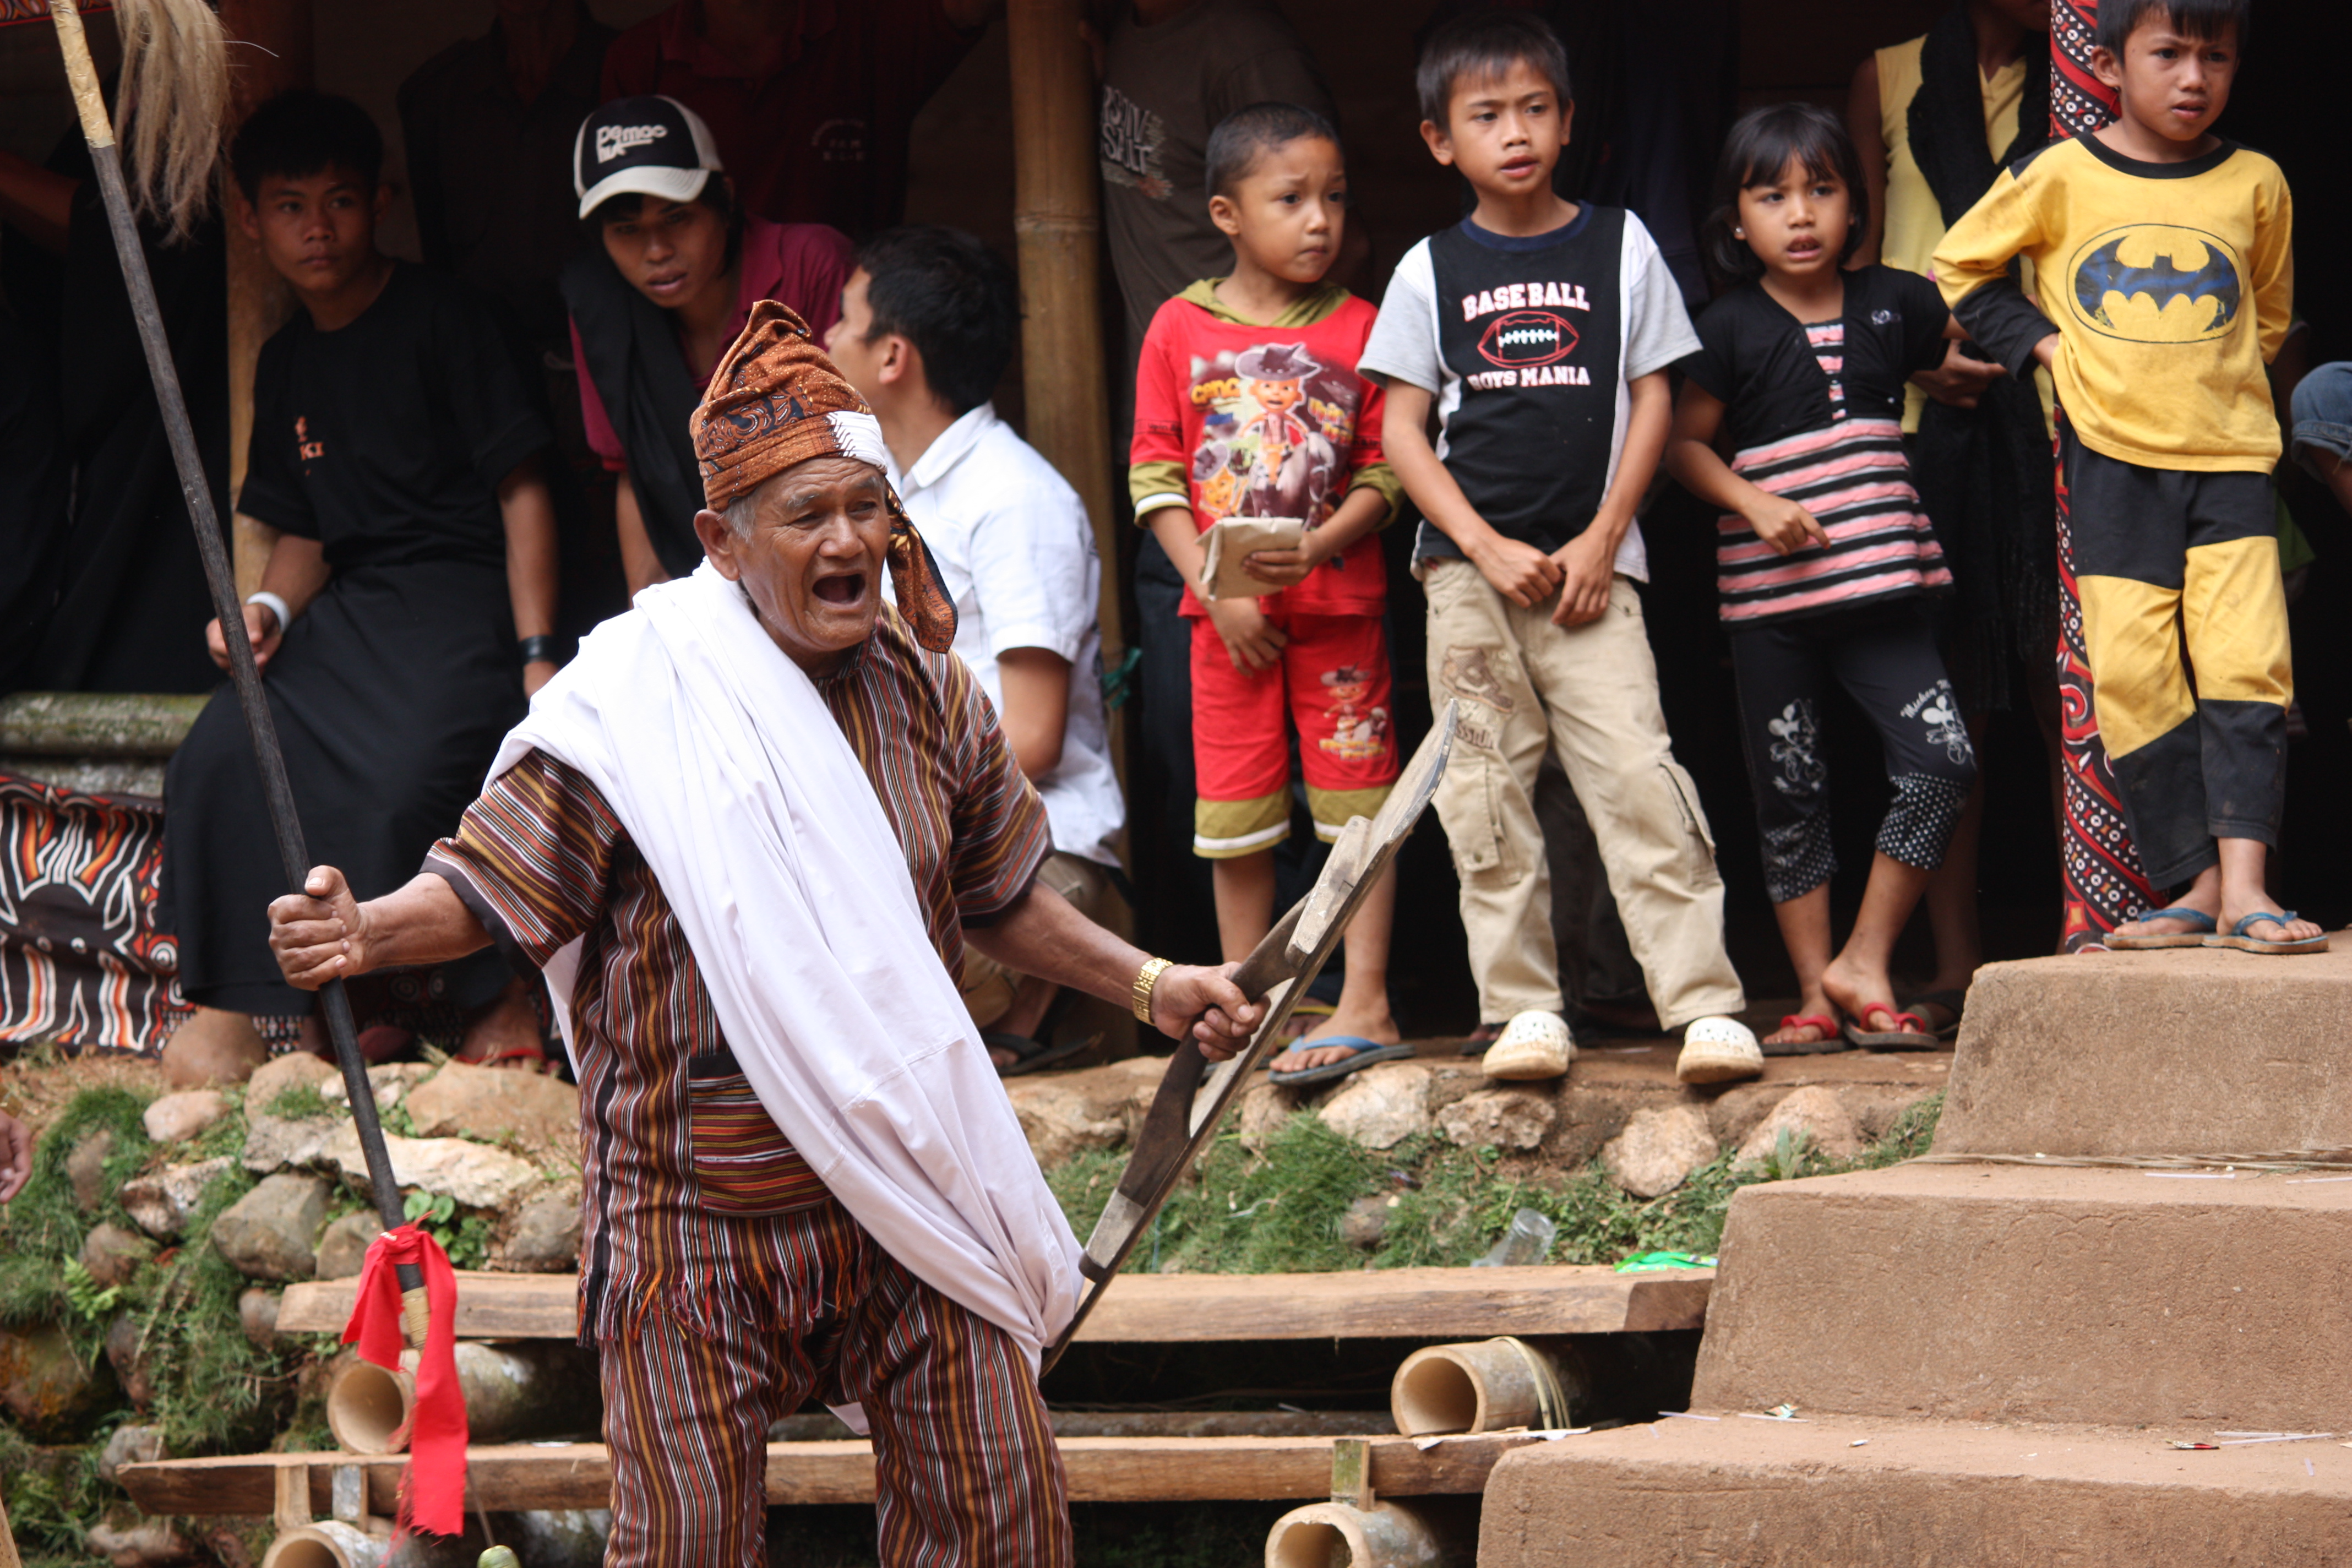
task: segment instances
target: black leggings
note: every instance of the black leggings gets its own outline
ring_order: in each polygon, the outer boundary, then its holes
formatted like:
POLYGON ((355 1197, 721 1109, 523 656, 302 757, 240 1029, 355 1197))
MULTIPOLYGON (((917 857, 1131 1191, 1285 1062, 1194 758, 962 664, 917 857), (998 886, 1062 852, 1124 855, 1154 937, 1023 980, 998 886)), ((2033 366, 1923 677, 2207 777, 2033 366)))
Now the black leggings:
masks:
POLYGON ((1977 773, 1974 754, 1923 605, 1906 600, 1901 604, 1740 627, 1731 634, 1744 750, 1756 801, 1768 894, 1776 904, 1799 898, 1824 883, 1836 868, 1828 816, 1828 781, 1820 732, 1821 711, 1832 679, 1859 703, 1881 734, 1888 777, 1896 793, 1877 836, 1877 849, 1906 865, 1930 870, 1938 868, 1977 773))

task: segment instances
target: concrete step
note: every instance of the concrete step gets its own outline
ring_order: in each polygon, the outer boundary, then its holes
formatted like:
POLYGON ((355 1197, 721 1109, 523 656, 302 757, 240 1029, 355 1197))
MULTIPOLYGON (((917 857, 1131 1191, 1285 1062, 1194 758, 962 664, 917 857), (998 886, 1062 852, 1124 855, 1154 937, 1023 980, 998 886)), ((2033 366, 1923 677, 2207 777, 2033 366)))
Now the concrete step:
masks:
POLYGON ((2120 1424, 2189 1421, 2213 1427, 2315 1429, 2351 1421, 2342 1394, 2352 1379, 2352 1180, 2240 1172, 2227 1180, 2129 1170, 1915 1163, 1875 1172, 1748 1186, 1734 1195, 1693 1394, 1699 1407, 1762 1410, 1790 1401, 1803 1409, 1885 1416, 2120 1424))
POLYGON ((2214 1440, 2207 1430, 2019 1427, 1836 1419, 1790 1423, 1745 1419, 1725 1412, 1718 1420, 1674 1419, 1528 1446, 1506 1455, 1489 1475, 1483 1502, 1478 1568, 2093 1568, 2192 1563, 2203 1568, 2286 1568, 2346 1561, 2345 1519, 2352 1512, 2352 1453, 2326 1439, 2189 1452, 2167 1447, 2166 1438, 2214 1440))
POLYGON ((1988 965, 1973 983, 1935 1147, 1937 1152, 2103 1155, 2238 1153, 2352 1149, 2352 938, 2338 934, 2327 953, 2284 958, 2205 949, 2093 954, 1988 965))

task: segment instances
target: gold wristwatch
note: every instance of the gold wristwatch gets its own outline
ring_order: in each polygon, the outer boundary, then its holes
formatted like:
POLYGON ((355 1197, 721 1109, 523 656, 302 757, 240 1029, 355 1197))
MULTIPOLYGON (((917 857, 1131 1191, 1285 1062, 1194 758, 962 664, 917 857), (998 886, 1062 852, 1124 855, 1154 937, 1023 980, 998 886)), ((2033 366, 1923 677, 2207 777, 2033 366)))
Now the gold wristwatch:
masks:
POLYGON ((1154 990, 1161 974, 1171 966, 1171 961, 1162 957, 1151 957, 1141 966, 1133 983, 1131 996, 1132 1011, 1139 1021, 1148 1026, 1152 1026, 1151 1002, 1154 990))

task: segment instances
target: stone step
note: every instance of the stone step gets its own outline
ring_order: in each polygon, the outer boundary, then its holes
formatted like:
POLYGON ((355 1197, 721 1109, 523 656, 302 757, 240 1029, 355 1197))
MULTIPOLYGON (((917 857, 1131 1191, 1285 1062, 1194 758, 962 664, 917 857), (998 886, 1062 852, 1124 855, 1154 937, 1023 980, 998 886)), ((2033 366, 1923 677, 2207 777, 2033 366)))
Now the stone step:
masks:
POLYGON ((2338 934, 2330 952, 2285 958, 2202 949, 2093 954, 1988 965, 1973 983, 1935 1146, 1937 1152, 2096 1155, 2216 1154, 2352 1149, 2352 1096, 2342 1092, 2352 1032, 2352 938, 2338 934))
POLYGON ((1483 1568, 2034 1568, 2183 1563, 2273 1567, 2343 1561, 2347 1513, 2352 1510, 2352 1453, 2326 1439, 2180 1452, 2166 1439, 2215 1441, 2209 1430, 1963 1426, 1836 1418, 1782 1423, 1724 1414, 1717 1420, 1673 1419, 1529 1446, 1504 1456, 1486 1479, 1477 1563, 1483 1568))
POLYGON ((1913 1163, 1882 1171, 1749 1186, 1734 1196, 1693 1391, 1699 1407, 1762 1410, 1790 1401, 1802 1409, 1895 1417, 2134 1424, 2183 1421, 2218 1427, 2315 1429, 2349 1421, 2342 1392, 2352 1379, 2352 1183, 2328 1174, 2176 1175, 2142 1170, 1913 1163))

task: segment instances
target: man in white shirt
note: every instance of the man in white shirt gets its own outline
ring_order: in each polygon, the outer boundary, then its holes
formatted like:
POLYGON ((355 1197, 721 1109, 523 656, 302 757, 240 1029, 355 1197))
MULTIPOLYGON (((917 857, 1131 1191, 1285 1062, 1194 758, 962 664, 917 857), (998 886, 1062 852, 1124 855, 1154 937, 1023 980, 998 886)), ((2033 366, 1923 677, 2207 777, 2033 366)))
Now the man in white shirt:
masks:
MULTIPOLYGON (((1088 516, 1075 490, 996 415, 989 398, 1010 359, 1019 321, 1016 286, 1011 269, 971 235, 937 226, 912 226, 877 234, 861 247, 825 349, 879 418, 901 500, 933 553, 960 615, 955 646, 996 708, 1010 750, 1045 801, 1055 847, 1038 879, 1097 921, 1109 902, 1125 806, 1109 756, 1097 616, 1101 568, 1088 516)), ((1028 1072, 1084 1048, 1042 1042, 1058 988, 968 952, 962 994, 1001 1072, 1028 1072)))

